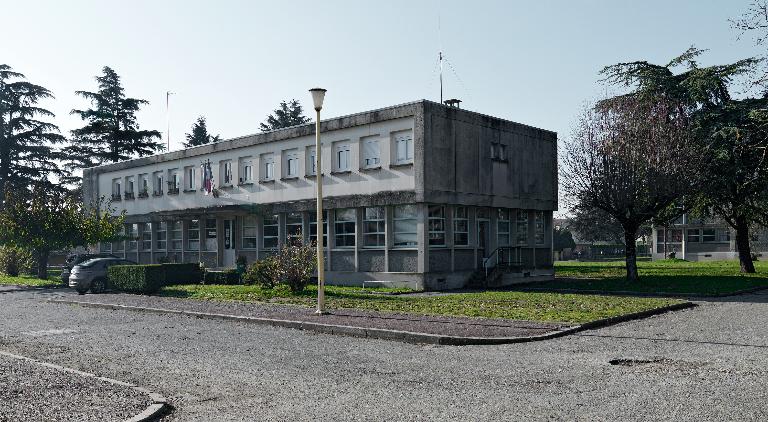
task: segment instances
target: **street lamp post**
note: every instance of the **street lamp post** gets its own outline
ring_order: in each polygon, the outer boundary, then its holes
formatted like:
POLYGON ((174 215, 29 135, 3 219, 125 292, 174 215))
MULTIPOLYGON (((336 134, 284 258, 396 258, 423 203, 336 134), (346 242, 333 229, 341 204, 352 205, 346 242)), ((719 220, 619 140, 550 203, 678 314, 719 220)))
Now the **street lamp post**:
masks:
POLYGON ((320 113, 323 103, 326 90, 321 88, 314 88, 310 90, 316 112, 316 140, 315 159, 316 191, 317 195, 316 206, 317 238, 317 243, 316 247, 317 255, 318 293, 316 314, 321 315, 326 313, 324 307, 324 286, 325 282, 324 265, 324 258, 323 239, 324 239, 322 203, 322 178, 321 155, 320 128, 320 113))

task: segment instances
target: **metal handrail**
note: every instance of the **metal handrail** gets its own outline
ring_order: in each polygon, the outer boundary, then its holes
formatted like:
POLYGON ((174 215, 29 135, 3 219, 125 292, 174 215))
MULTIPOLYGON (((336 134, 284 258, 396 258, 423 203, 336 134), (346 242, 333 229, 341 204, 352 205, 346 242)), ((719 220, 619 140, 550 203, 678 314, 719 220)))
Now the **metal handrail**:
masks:
MULTIPOLYGON (((495 265, 493 267, 497 266, 499 263, 500 251, 506 250, 510 252, 515 248, 514 247, 508 246, 500 246, 495 249, 489 256, 483 259, 483 265, 485 272, 486 279, 489 274, 489 268, 493 268, 488 266, 488 264, 494 256, 496 259, 495 265)), ((501 257, 503 263, 503 254, 501 257)))

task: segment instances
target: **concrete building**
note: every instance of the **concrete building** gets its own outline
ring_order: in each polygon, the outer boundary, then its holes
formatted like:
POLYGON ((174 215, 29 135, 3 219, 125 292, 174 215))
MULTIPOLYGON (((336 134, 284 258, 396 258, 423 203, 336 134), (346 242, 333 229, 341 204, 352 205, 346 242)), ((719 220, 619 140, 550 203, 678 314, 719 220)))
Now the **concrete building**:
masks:
MULTIPOLYGON (((686 214, 677 219, 668 227, 654 227, 652 237, 655 241, 652 256, 654 260, 668 258, 673 251, 675 258, 691 261, 724 260, 738 259, 738 252, 735 241, 735 232, 725 222, 715 218, 704 219, 700 218, 693 218, 686 214)), ((752 252, 760 257, 768 256, 768 229, 757 229, 751 233, 751 246, 752 252)))
MULTIPOLYGON (((424 100, 322 121, 322 168, 319 172, 324 189, 326 265, 328 283, 348 284, 371 280, 395 282, 421 288, 440 289, 463 287, 472 276, 491 270, 499 271, 498 283, 510 283, 518 277, 552 277, 552 211, 557 209, 557 174, 556 133, 424 100)), ((308 124, 84 170, 83 190, 86 202, 101 196, 111 197, 117 210, 127 212, 126 230, 133 240, 99 246, 143 263, 156 262, 161 256, 179 262, 202 262, 209 267, 232 267, 238 255, 251 262, 272 253, 289 239, 316 240, 315 191, 319 173, 314 168, 314 124, 308 124), (208 196, 201 189, 203 163, 210 163, 216 188, 208 196)))

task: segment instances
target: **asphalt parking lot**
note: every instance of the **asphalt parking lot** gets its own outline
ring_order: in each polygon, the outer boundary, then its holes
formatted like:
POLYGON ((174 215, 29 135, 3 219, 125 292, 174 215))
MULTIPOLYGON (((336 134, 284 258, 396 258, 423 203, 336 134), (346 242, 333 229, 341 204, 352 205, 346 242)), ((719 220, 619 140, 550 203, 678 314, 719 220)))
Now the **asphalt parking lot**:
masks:
POLYGON ((694 308, 542 342, 491 346, 430 346, 328 335, 266 326, 174 316, 94 309, 45 302, 46 298, 75 295, 66 289, 0 292, 0 349, 144 386, 168 397, 175 410, 164 420, 522 420, 766 420, 768 414, 768 292, 704 301, 694 308))

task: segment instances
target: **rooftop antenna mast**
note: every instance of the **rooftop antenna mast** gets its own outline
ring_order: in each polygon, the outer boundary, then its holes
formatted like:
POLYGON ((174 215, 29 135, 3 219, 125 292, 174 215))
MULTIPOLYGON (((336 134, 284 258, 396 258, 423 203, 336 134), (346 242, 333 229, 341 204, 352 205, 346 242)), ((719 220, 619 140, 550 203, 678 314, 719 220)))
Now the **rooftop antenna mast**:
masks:
POLYGON ((166 93, 166 106, 167 122, 166 141, 167 145, 166 149, 166 153, 170 151, 170 115, 169 100, 170 96, 175 94, 174 92, 168 91, 166 93))

